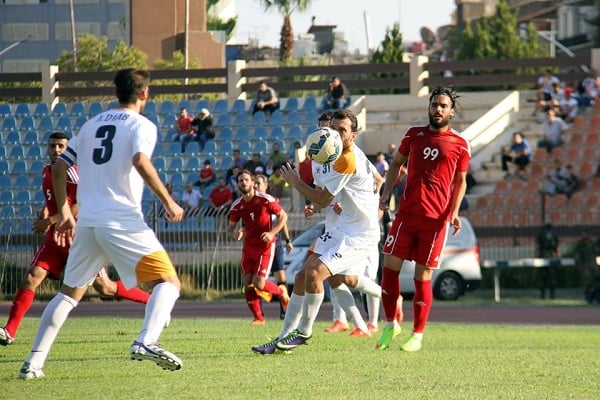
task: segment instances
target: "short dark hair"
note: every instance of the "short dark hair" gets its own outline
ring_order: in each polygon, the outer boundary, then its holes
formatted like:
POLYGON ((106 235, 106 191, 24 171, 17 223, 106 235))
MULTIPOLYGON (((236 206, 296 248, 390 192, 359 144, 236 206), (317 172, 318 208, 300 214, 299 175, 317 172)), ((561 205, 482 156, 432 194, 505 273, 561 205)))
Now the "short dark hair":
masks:
POLYGON ((113 79, 116 89, 116 94, 120 104, 132 104, 136 102, 141 92, 149 86, 150 76, 148 71, 138 69, 129 68, 120 70, 115 74, 114 81, 113 79))
POLYGON ((54 131, 56 132, 52 132, 49 136, 49 139, 63 139, 70 140, 71 136, 65 132, 59 131, 54 131))
POLYGON ((448 87, 437 87, 432 90, 432 91, 429 98, 429 104, 431 104, 432 99, 437 96, 442 95, 449 97, 452 103, 452 108, 455 108, 456 102, 459 96, 456 93, 454 88, 448 87))
POLYGON ((353 112, 347 109, 342 109, 334 112, 332 116, 332 119, 339 119, 337 120, 349 119, 351 122, 351 131, 353 132, 357 132, 358 128, 358 124, 357 119, 353 112))
POLYGON ((327 121, 331 121, 333 114, 333 112, 331 111, 324 111, 318 118, 318 122, 327 121))

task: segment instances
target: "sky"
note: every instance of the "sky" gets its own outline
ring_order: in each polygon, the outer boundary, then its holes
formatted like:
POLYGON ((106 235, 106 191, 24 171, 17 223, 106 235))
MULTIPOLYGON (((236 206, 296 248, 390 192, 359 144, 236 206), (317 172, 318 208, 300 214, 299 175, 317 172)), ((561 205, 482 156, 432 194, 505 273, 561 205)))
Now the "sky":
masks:
MULTIPOLYGON (((312 6, 302 14, 296 11, 290 16, 295 39, 301 33, 306 32, 310 26, 312 16, 316 16, 315 25, 337 25, 336 31, 343 32, 350 52, 359 49, 361 54, 367 53, 367 38, 364 15, 366 11, 370 35, 370 48, 376 48, 384 38, 386 27, 391 28, 394 23, 398 22, 405 42, 421 41, 420 28, 426 26, 436 32, 437 27, 452 23, 451 15, 455 8, 455 0, 312 0, 312 6)), ((260 46, 278 47, 280 30, 284 19, 275 9, 265 12, 258 0, 237 0, 238 23, 234 42, 238 44, 246 44, 250 38, 258 38, 260 46)))

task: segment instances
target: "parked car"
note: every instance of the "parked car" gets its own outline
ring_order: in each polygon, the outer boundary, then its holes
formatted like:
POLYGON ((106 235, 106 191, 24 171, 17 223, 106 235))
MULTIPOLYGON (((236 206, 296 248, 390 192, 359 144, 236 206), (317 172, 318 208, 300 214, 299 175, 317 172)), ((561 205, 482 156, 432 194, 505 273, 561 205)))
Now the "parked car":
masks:
MULTIPOLYGON (((479 287, 481 280, 481 274, 479 250, 474 230, 467 218, 461 216, 462 228, 457 236, 452 236, 452 228, 449 229, 447 241, 444 250, 441 264, 439 269, 435 270, 432 279, 434 295, 437 300, 456 300, 467 291, 475 290, 479 287)), ((284 260, 288 285, 293 285, 296 274, 302 267, 310 246, 318 237, 324 233, 325 225, 324 221, 320 221, 307 229, 293 240, 294 248, 290 254, 285 254, 284 260)), ((405 261, 400 276, 402 295, 408 297, 414 294, 414 284, 413 279, 415 263, 411 261, 405 261)))

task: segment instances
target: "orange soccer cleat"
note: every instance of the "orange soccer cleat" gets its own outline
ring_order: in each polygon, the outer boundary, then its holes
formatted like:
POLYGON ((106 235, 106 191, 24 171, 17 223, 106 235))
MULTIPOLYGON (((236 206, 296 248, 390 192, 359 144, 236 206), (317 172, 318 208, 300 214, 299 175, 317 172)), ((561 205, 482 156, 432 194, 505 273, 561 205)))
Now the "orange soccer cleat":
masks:
POLYGON ((347 331, 350 328, 348 323, 343 323, 338 320, 335 320, 333 324, 329 327, 325 329, 325 332, 331 333, 335 333, 347 331))

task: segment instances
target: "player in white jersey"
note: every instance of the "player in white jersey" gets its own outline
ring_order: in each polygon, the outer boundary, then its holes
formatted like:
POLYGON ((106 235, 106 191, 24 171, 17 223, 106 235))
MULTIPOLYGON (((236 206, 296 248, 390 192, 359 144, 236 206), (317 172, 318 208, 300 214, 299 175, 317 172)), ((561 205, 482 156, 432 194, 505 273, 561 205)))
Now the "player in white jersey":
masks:
POLYGON ((83 125, 78 135, 73 138, 52 171, 53 185, 59 211, 54 238, 60 245, 72 241, 61 290, 49 303, 43 313, 32 350, 20 371, 20 376, 26 380, 44 377, 42 369, 53 342, 72 309, 76 307, 87 289, 88 284, 109 259, 128 288, 143 283, 153 291, 146 307, 142 330, 129 349, 132 360, 151 360, 164 369, 179 370, 183 363, 176 355, 162 348, 156 343, 169 318, 180 291, 180 283, 173 265, 162 245, 143 219, 141 204, 144 182, 148 185, 160 200, 170 221, 180 221, 184 212, 167 192, 150 160, 157 138, 157 128, 141 114, 149 95, 149 73, 143 70, 125 69, 117 72, 114 79, 119 106, 96 116, 83 125), (65 170, 78 163, 80 180, 78 190, 79 213, 77 227, 66 201, 65 170))
MULTIPOLYGON (((265 354, 274 352, 275 348, 288 351, 306 342, 312 335, 312 328, 319 309, 324 297, 323 281, 328 278, 333 288, 338 287, 342 282, 351 287, 358 287, 359 280, 373 287, 360 289, 366 292, 380 292, 379 286, 369 279, 362 279, 366 258, 379 241, 378 204, 379 198, 371 164, 365 155, 354 143, 357 133, 357 120, 353 113, 348 110, 340 110, 333 115, 332 127, 340 133, 344 147, 342 154, 334 163, 320 165, 316 168, 315 184, 320 185, 313 188, 303 182, 289 164, 282 168, 282 174, 287 182, 314 204, 321 208, 328 207, 336 195, 342 205, 343 212, 333 220, 331 226, 326 226, 326 231, 316 242, 314 252, 310 254, 303 268, 305 282, 297 278, 284 323, 288 322, 288 313, 300 312, 295 309, 301 307, 301 317, 296 329, 284 336, 263 345, 252 347, 253 351, 265 354)), ((345 304, 349 292, 340 291, 338 299, 345 304)))

